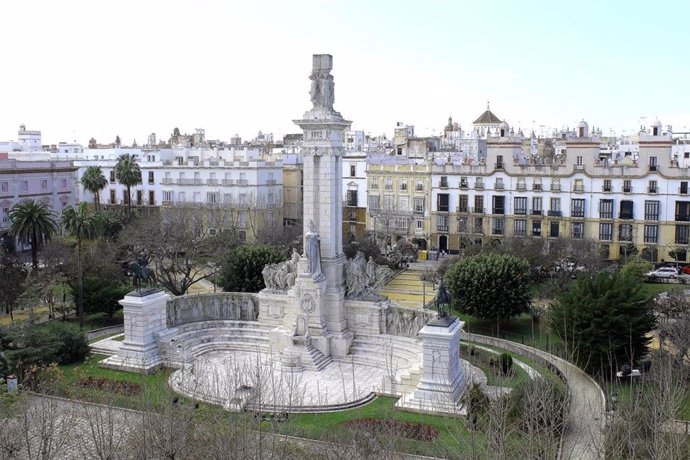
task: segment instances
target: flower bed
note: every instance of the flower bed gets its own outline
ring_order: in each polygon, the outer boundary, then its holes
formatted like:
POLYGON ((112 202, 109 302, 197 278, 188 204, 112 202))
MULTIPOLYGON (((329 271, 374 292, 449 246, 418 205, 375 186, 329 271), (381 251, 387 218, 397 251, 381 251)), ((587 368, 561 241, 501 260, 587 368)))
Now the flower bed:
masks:
POLYGON ((402 438, 420 441, 430 441, 439 437, 439 431, 432 426, 420 423, 406 422, 389 419, 366 418, 364 419, 351 420, 344 423, 345 426, 351 429, 365 431, 376 435, 387 434, 391 434, 402 438))
POLYGON ((81 388, 88 388, 106 392, 128 396, 137 396, 141 391, 141 387, 137 384, 122 380, 115 380, 90 376, 75 383, 81 388))

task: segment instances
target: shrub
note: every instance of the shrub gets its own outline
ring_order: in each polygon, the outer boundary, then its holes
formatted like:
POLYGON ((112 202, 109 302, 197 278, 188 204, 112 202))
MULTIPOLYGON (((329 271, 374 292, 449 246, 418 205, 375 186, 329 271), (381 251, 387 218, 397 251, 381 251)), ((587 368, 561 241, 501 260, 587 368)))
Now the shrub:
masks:
POLYGON ((502 353, 500 356, 500 366, 502 375, 507 376, 512 372, 513 360, 511 355, 507 353, 502 353))
POLYGON ((7 343, 5 354, 8 363, 9 370, 23 377, 26 370, 32 366, 45 366, 52 363, 67 364, 82 360, 88 352, 89 348, 85 334, 75 326, 59 321, 54 321, 44 325, 17 327, 10 331, 11 342, 7 343))
POLYGON ((481 419, 485 414, 490 402, 488 397, 482 390, 481 386, 477 383, 473 383, 470 388, 466 390, 462 397, 461 401, 465 406, 467 413, 467 420, 471 429, 476 429, 481 419))

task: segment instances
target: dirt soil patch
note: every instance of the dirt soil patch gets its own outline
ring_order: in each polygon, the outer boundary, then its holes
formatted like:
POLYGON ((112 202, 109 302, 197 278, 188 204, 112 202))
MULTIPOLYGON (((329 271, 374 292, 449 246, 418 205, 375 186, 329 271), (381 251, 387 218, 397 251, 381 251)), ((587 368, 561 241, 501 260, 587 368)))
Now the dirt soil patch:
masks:
POLYGON ((81 388, 89 388, 101 391, 128 396, 135 396, 140 394, 141 390, 141 385, 122 380, 115 380, 91 376, 83 379, 75 383, 81 388))
POLYGON ((373 434, 380 435, 389 434, 398 437, 420 441, 430 441, 436 439, 439 435, 439 431, 432 426, 420 423, 399 421, 391 419, 366 418, 364 419, 351 420, 344 423, 345 426, 354 430, 361 430, 373 434))

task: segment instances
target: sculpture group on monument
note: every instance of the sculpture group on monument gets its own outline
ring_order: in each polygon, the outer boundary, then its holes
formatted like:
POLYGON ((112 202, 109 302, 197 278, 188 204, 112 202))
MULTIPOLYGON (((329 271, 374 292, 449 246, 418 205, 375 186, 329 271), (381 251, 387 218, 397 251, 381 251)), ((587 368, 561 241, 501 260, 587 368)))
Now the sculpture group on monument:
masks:
POLYGON ((311 109, 295 122, 303 130, 304 194, 303 255, 294 250, 288 261, 266 266, 262 272, 266 288, 257 294, 223 293, 172 298, 161 290, 144 295, 130 294, 122 301, 125 319, 125 338, 116 354, 103 362, 104 366, 147 373, 161 366, 177 367, 169 382, 176 391, 199 399, 222 404, 231 409, 249 409, 266 405, 293 411, 340 409, 366 403, 379 394, 399 395, 398 407, 424 412, 461 413, 460 393, 466 383, 459 355, 459 345, 462 323, 453 317, 423 325, 435 316, 432 312, 396 306, 377 293, 393 272, 360 253, 348 262, 342 250, 342 163, 345 152, 345 133, 351 123, 334 110, 334 84, 331 55, 314 55, 311 76, 311 109), (239 369, 240 363, 260 368, 270 382, 283 382, 283 387, 262 388, 260 392, 251 390, 264 382, 229 374, 228 368, 239 369), (296 375, 301 386, 299 403, 285 393, 285 381, 294 386, 296 375))

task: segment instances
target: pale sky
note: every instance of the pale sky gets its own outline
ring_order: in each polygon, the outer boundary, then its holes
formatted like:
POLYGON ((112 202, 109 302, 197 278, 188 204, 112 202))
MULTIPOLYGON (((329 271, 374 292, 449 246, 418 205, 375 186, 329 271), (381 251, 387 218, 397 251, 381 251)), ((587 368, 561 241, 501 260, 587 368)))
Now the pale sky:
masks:
POLYGON ((690 131, 690 1, 463 1, 301 0, 267 1, 175 0, 61 1, 0 0, 0 140, 16 140, 19 124, 43 131, 43 144, 75 140, 86 145, 90 136, 105 144, 120 135, 124 143, 144 143, 150 131, 167 140, 174 127, 190 134, 195 128, 206 128, 207 138, 227 140, 236 133, 249 140, 260 130, 278 135, 300 131, 292 122, 310 108, 308 77, 314 52, 334 55, 335 108, 353 122, 353 129, 390 136, 397 120, 416 126, 417 135, 440 133, 449 115, 467 129, 490 100, 492 111, 513 126, 540 131, 540 126, 555 127, 572 126, 583 118, 604 131, 633 132, 645 117, 673 125, 674 131, 690 131))

